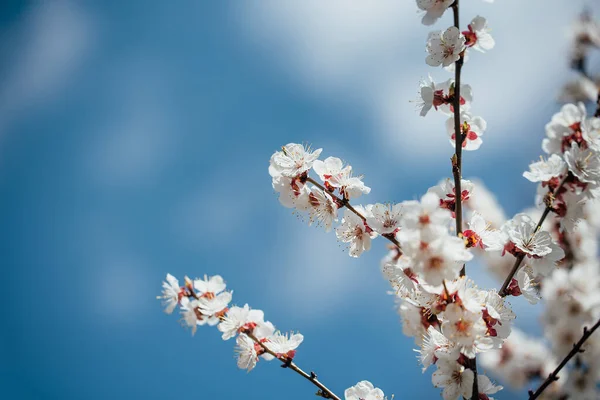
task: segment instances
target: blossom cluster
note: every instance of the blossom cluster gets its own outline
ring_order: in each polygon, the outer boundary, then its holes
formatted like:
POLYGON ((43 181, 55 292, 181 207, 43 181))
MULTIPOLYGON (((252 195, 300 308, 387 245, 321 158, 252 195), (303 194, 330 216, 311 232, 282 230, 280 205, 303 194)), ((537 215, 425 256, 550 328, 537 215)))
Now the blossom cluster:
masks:
MULTIPOLYGON (((545 378, 570 351, 582 333, 583 328, 592 326, 600 317, 600 264, 597 258, 597 239, 600 234, 598 187, 600 176, 596 173, 599 160, 598 141, 600 118, 588 117, 584 104, 565 104, 546 126, 546 135, 541 146, 548 158, 532 163, 523 176, 538 185, 536 200, 537 208, 526 210, 501 226, 512 226, 517 218, 542 221, 527 248, 541 250, 544 242, 551 248, 550 257, 527 254, 517 276, 508 287, 508 294, 516 295, 523 294, 534 302, 540 296, 545 304, 541 318, 544 335, 544 341, 513 333, 502 350, 486 354, 481 360, 484 366, 492 369, 507 382, 516 387, 522 387, 535 378, 545 378), (541 218, 547 209, 547 218, 541 218)), ((562 370, 558 380, 542 394, 544 398, 553 399, 565 398, 594 399, 599 398, 600 367, 598 360, 600 353, 600 342, 597 336, 591 336, 571 368, 562 370)), ((487 260, 497 272, 506 276, 508 265, 502 266, 497 258, 487 260)), ((504 251, 515 253, 512 245, 506 245, 504 251)))
MULTIPOLYGON (((459 274, 463 265, 473 257, 474 251, 486 251, 497 233, 479 212, 471 212, 469 227, 460 237, 455 236, 450 227, 454 221, 455 193, 453 182, 446 180, 428 190, 419 202, 408 202, 404 209, 413 211, 406 213, 398 235, 402 250, 393 247, 382 263, 382 273, 391 284, 398 302, 398 310, 403 322, 403 333, 414 337, 423 371, 434 365, 437 369, 432 376, 432 381, 435 386, 443 388, 443 396, 445 400, 455 399, 460 396, 471 399, 475 375, 470 365, 478 353, 502 347, 503 341, 509 336, 515 316, 507 302, 494 290, 482 290, 466 277, 459 274)), ((486 375, 478 374, 479 398, 489 398, 502 388, 493 384, 486 375)), ((474 186, 471 181, 463 180, 461 197, 467 205, 473 200, 474 186)))
MULTIPOLYGON (((538 184, 536 200, 537 208, 530 209, 503 223, 502 230, 515 225, 518 220, 530 220, 528 231, 523 237, 532 237, 518 246, 507 239, 502 252, 522 257, 523 263, 516 277, 507 287, 507 295, 523 295, 534 303, 540 296, 544 303, 541 319, 544 335, 544 339, 535 339, 514 331, 501 350, 484 354, 481 360, 484 366, 494 370, 497 375, 514 387, 523 387, 532 379, 545 378, 572 349, 575 342, 581 337, 584 327, 590 328, 600 317, 600 263, 597 258, 597 240, 600 234, 598 187, 600 183, 600 155, 599 150, 600 118, 588 116, 584 103, 565 104, 545 127, 546 135, 542 142, 542 148, 547 157, 531 164, 523 176, 530 181, 538 184)), ((560 371, 559 378, 543 394, 542 398, 553 399, 573 398, 582 399, 596 399, 600 397, 598 386, 600 382, 600 338, 592 335, 584 344, 571 367, 560 371)), ((510 263, 503 263, 500 256, 486 260, 496 273, 506 276, 510 263)), ((591 29, 596 25, 591 23, 580 28, 591 29)))
MULTIPOLYGON (((381 273, 390 283, 402 321, 403 334, 413 337, 423 371, 433 368, 432 384, 442 389, 443 400, 468 399, 493 400, 492 396, 503 388, 476 369, 477 360, 511 386, 524 388, 532 379, 561 377, 541 394, 546 399, 600 399, 600 337, 592 336, 570 367, 555 373, 561 359, 569 357, 584 328, 592 326, 600 317, 600 263, 597 259, 597 239, 600 234, 600 111, 589 117, 584 103, 565 104, 546 126, 542 147, 546 157, 532 163, 522 176, 537 186, 535 206, 508 219, 495 198, 480 181, 462 179, 462 151, 479 150, 487 125, 484 119, 471 113, 473 94, 471 86, 461 82, 460 73, 471 49, 484 53, 495 46, 486 18, 476 15, 462 32, 458 25, 458 0, 416 0, 424 25, 432 25, 451 8, 457 25, 428 34, 426 64, 453 72, 455 77, 437 84, 431 76, 420 85, 419 113, 423 117, 433 110, 447 116, 446 131, 454 152, 451 179, 444 179, 428 190, 420 199, 388 203, 356 204, 356 200, 372 191, 350 165, 336 157, 321 158, 322 149, 290 142, 271 155, 268 169, 272 186, 282 205, 307 218, 309 224, 334 232, 338 240, 347 245, 351 258, 370 250, 373 239, 382 238, 390 242, 388 254, 381 261, 381 273), (545 307, 542 316, 544 340, 529 337, 512 326, 516 317, 507 298, 521 296, 532 304, 542 301, 545 307), (476 257, 486 263, 491 272, 504 282, 499 290, 479 288, 466 274, 466 264, 476 257)), ((235 338, 238 367, 251 371, 259 361, 276 359, 297 372, 301 371, 293 361, 303 337, 300 333, 282 334, 258 310, 230 305, 233 296, 220 276, 192 280, 186 277, 183 285, 168 274, 161 297, 169 314, 179 307, 184 324, 195 332, 199 325, 217 326, 224 340, 235 338)), ((573 63, 585 75, 581 60, 590 48, 600 46, 600 27, 587 18, 575 33, 573 63)), ((344 392, 346 400, 382 400, 385 394, 367 381, 362 381, 344 392)), ((317 385, 314 374, 299 373, 317 385)), ((327 392, 325 398, 339 398, 327 392)))
MULTIPOLYGON (((297 349, 304 339, 303 335, 299 333, 280 333, 272 323, 264 320, 264 311, 257 309, 252 309, 246 304, 242 307, 228 305, 232 300, 232 291, 226 291, 226 284, 222 277, 217 275, 200 279, 192 279, 185 277, 183 287, 174 276, 167 274, 166 279, 163 283, 162 295, 157 297, 163 301, 166 313, 171 314, 176 308, 180 309, 182 324, 190 329, 194 335, 199 325, 216 326, 220 332, 223 340, 236 339, 235 353, 238 367, 250 371, 255 367, 260 359, 268 361, 276 359, 282 362, 284 367, 292 366, 297 349)), ((367 381, 362 381, 345 390, 345 400, 385 400, 384 393, 367 381)))
POLYGON ((379 234, 391 234, 394 230, 396 211, 384 206, 374 208, 370 206, 364 208, 359 206, 352 207, 349 201, 371 191, 363 182, 361 177, 353 175, 351 165, 345 165, 341 159, 334 157, 329 157, 324 160, 318 159, 323 149, 312 150, 300 144, 289 143, 273 154, 270 160, 269 172, 272 178, 272 186, 279 196, 280 203, 286 207, 308 213, 310 222, 324 227, 325 231, 331 231, 334 223, 341 222, 336 228, 336 235, 342 241, 349 244, 349 254, 355 258, 371 248, 371 240, 379 234), (318 175, 320 183, 308 176, 311 170, 318 175), (338 216, 338 209, 346 207, 340 222, 338 216), (373 222, 377 222, 378 230, 374 230, 373 222), (373 227, 369 226, 367 220, 372 222, 373 227))
MULTIPOLYGON (((450 142, 454 146, 456 142, 456 125, 455 118, 459 119, 460 133, 460 141, 464 150, 470 151, 478 149, 482 143, 482 137, 487 127, 486 121, 482 117, 471 115, 472 90, 468 84, 461 84, 457 95, 454 78, 438 84, 429 76, 428 81, 422 81, 420 87, 420 97, 418 101, 421 116, 425 116, 432 108, 437 111, 449 117, 446 123, 446 128, 450 142), (454 112, 455 98, 458 94, 459 112, 454 112)), ((434 31, 429 34, 426 47, 428 54, 425 62, 432 67, 442 66, 452 71, 456 62, 465 63, 468 59, 468 53, 470 48, 482 52, 493 49, 495 43, 485 18, 477 15, 468 25, 466 30, 462 32, 455 26, 450 27, 444 31, 434 31)), ((425 1, 419 0, 416 5, 425 12, 422 22, 428 25, 436 21, 453 2, 425 1)))
MULTIPOLYGON (((566 231, 561 226, 560 217, 555 215, 547 219, 542 225, 560 245, 566 256, 545 276, 537 275, 530 282, 532 288, 542 299, 544 307, 541 318, 545 338, 527 337, 515 329, 502 349, 484 354, 480 361, 482 365, 494 371, 497 376, 514 387, 519 388, 524 386, 534 379, 545 378, 572 349, 574 344, 581 336, 583 328, 592 326, 600 317, 600 264, 597 259, 597 240, 600 230, 597 218, 592 215, 597 212, 599 204, 596 200, 585 203, 582 216, 572 231, 566 231)), ((561 370, 558 381, 554 382, 543 394, 543 398, 552 399, 570 398, 585 399, 597 399, 600 395, 597 386, 600 381, 600 366, 598 362, 600 354, 600 342, 597 335, 586 341, 583 348, 584 352, 577 355, 575 365, 568 369, 561 370)), ((528 215, 537 216, 542 212, 535 210, 527 210, 528 215)), ((526 264, 522 269, 529 269, 529 273, 534 272, 526 264)))
POLYGON ((280 360, 287 361, 293 360, 296 350, 303 340, 303 336, 299 333, 285 334, 275 330, 273 323, 264 320, 264 314, 262 310, 252 309, 246 303, 243 307, 229 306, 232 299, 232 291, 226 291, 226 285, 222 277, 218 275, 193 280, 185 276, 184 285, 180 286, 179 281, 173 276, 168 274, 163 286, 162 298, 166 313, 172 313, 176 307, 180 308, 183 324, 191 329, 193 335, 196 331, 197 326, 215 326, 222 334, 222 340, 236 339, 237 366, 250 371, 255 367, 259 359, 272 360, 276 357, 280 360))

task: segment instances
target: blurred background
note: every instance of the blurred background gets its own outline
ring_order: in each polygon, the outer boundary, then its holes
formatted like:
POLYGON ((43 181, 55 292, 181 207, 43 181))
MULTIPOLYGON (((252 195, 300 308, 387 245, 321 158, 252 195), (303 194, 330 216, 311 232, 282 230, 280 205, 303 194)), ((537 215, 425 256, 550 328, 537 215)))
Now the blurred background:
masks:
MULTIPOLYGON (((441 114, 421 118, 415 110, 420 81, 430 74, 438 83, 451 77, 448 72, 425 65, 427 28, 421 25, 414 1, 386 0, 367 2, 334 0, 176 1, 35 2, 4 0, 0 17, 0 238, 5 309, 0 330, 0 399, 164 399, 187 398, 311 399, 315 388, 273 363, 262 362, 249 374, 236 368, 232 341, 223 342, 215 328, 200 327, 195 337, 177 324, 178 315, 166 316, 156 296, 167 271, 178 277, 221 274, 234 292, 234 302, 260 308, 281 331, 298 330, 306 336, 296 359, 301 368, 312 369, 337 393, 365 378, 398 399, 440 398, 440 391, 431 386, 431 369, 422 375, 411 338, 403 336, 388 285, 379 272, 379 262, 386 250, 381 240, 361 259, 351 259, 333 235, 309 226, 279 204, 266 169, 271 153, 287 142, 307 142, 349 162, 373 191, 361 200, 366 203, 415 199, 450 173, 451 151, 441 114)), ((472 52, 462 77, 474 90, 473 112, 489 122, 482 149, 464 155, 464 176, 482 178, 510 215, 532 204, 535 188, 520 175, 539 154, 545 124, 559 108, 555 95, 568 78, 568 28, 585 6, 598 7, 580 0, 501 0, 494 4, 473 0, 461 2, 463 27, 478 14, 487 17, 497 44, 487 55, 472 52)), ((514 300, 519 328, 538 335, 537 308, 514 300)), ((476 263, 467 270, 482 287, 499 287, 476 263)), ((452 23, 449 13, 432 29, 444 29, 452 23)), ((506 389, 495 398, 510 399, 519 394, 506 389)))

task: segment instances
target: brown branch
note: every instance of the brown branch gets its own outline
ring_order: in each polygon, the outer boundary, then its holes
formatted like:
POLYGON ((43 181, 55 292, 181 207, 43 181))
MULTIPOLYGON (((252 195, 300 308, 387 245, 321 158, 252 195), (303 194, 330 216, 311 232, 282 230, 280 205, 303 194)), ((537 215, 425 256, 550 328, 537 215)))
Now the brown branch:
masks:
MULTIPOLYGON (((352 212, 359 217, 364 221, 367 219, 351 205, 348 199, 339 197, 334 194, 312 178, 307 175, 306 181, 311 183, 328 194, 335 199, 337 203, 341 204, 347 208, 352 212)), ((395 245, 399 249, 401 250, 401 245, 393 235, 382 234, 381 236, 385 238, 395 245)))
MULTIPOLYGON (((454 125, 455 137, 455 154, 451 157, 452 165, 452 169, 455 187, 455 207, 456 233, 458 237, 462 234, 462 190, 461 186, 462 172, 462 148, 463 138, 460 120, 460 106, 461 72, 463 64, 463 55, 455 63, 455 76, 453 100, 454 125)), ((455 27, 460 30, 459 19, 459 0, 455 0, 452 6, 455 27)), ((461 276, 466 275, 464 264, 461 272, 461 276)))
POLYGON ((529 392, 529 400, 533 400, 539 397, 544 390, 553 382, 559 380, 558 374, 563 367, 575 356, 584 351, 581 347, 585 342, 594 332, 600 325, 600 319, 589 329, 586 327, 583 328, 583 334, 579 341, 573 345, 573 348, 567 355, 560 363, 556 368, 546 379, 534 393, 531 389, 529 392))
POLYGON ((341 400, 340 398, 317 379, 317 375, 313 372, 307 373, 299 367, 289 358, 285 356, 278 355, 270 349, 253 334, 248 332, 243 332, 256 343, 267 353, 278 359, 282 363, 281 367, 291 369, 309 381, 319 389, 316 395, 326 399, 341 400))
MULTIPOLYGON (((461 114, 460 110, 461 90, 461 74, 464 54, 463 52, 455 63, 455 76, 453 105, 455 140, 455 152, 451 159, 452 163, 452 171, 454 179, 455 191, 455 208, 456 232, 457 236, 461 237, 463 224, 462 205, 462 189, 461 185, 462 173, 462 154, 463 136, 461 128, 461 114)), ((473 371, 474 377, 471 400, 479 400, 479 395, 476 358, 468 359, 466 366, 473 371)), ((455 0, 452 5, 454 26, 460 31, 459 14, 459 0, 455 0)), ((466 276, 466 267, 464 263, 459 276, 466 276)))
MULTIPOLYGON (((559 192, 570 177, 570 173, 567 173, 566 177, 562 180, 559 186, 548 196, 549 200, 547 202, 546 207, 543 213, 538 222, 534 231, 534 236, 540 230, 543 223, 552 209, 553 204, 553 200, 559 192)), ((506 291, 512 280, 518 271, 521 264, 525 257, 525 254, 520 254, 516 259, 514 264, 509 274, 502 285, 499 294, 501 297, 505 297, 508 293, 506 291)), ((533 237, 529 239, 530 241, 533 237)))

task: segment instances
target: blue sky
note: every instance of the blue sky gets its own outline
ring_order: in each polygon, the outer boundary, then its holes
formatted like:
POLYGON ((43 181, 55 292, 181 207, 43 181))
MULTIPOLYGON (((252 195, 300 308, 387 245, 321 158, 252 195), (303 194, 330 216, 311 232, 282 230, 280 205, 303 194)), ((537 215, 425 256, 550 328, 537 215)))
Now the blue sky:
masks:
MULTIPOLYGON (((5 277, 4 328, 0 332, 0 397, 10 399, 172 399, 183 395, 201 398, 310 398, 315 389, 289 372, 263 361, 249 374, 236 368, 232 342, 223 342, 215 329, 201 328, 195 337, 178 325, 176 316, 165 316, 156 297, 165 274, 198 276, 220 273, 234 291, 234 302, 264 309, 267 318, 283 331, 298 330, 306 336, 297 358, 299 366, 313 370, 337 393, 365 378, 399 399, 438 398, 439 394, 417 364, 411 338, 404 337, 378 264, 386 248, 379 241, 366 256, 352 260, 332 235, 310 227, 279 205, 266 170, 271 153, 287 142, 308 142, 348 161, 373 189, 363 202, 398 201, 417 198, 450 173, 449 160, 451 153, 441 117, 420 118, 414 110, 419 81, 430 73, 440 82, 450 75, 424 64, 427 29, 421 26, 413 4, 383 0, 369 6, 339 1, 181 2, 8 2, 1 15, 0 48, 5 55, 0 62, 0 239, 5 277)), ((489 121, 482 149, 465 155, 465 176, 479 176, 495 192, 509 215, 531 204, 535 188, 520 176, 531 160, 538 158, 544 125, 559 106, 553 99, 567 76, 565 31, 584 3, 556 0, 550 8, 547 1, 502 0, 493 5, 474 0, 465 5, 463 23, 479 13, 489 18, 498 47, 486 55, 474 54, 463 71, 475 94, 473 111, 489 121)), ((516 301, 518 326, 536 332, 536 310, 516 301)), ((475 263, 471 268, 483 287, 496 285, 475 263)), ((497 398, 512 398, 507 390, 497 398)))

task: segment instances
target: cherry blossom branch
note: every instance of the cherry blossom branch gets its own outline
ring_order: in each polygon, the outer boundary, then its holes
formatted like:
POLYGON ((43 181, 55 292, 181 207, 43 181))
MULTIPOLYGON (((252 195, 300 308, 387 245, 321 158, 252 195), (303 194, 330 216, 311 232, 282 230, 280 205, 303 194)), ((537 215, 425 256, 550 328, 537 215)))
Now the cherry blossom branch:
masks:
POLYGON ((276 358, 283 363, 280 367, 285 368, 289 368, 308 380, 320 390, 315 394, 326 399, 341 400, 341 398, 334 393, 317 379, 317 375, 313 372, 307 373, 299 367, 288 357, 279 355, 274 352, 270 349, 253 334, 249 332, 242 332, 246 335, 263 349, 267 353, 276 358))
MULTIPOLYGON (((344 198, 340 198, 327 189, 322 185, 318 182, 311 178, 312 177, 307 176, 306 181, 309 182, 328 194, 334 199, 335 199, 337 203, 347 208, 356 215, 364 221, 366 221, 366 217, 365 217, 351 205, 348 199, 344 198)), ((392 235, 380 235, 385 238, 395 245, 399 249, 401 249, 401 246, 397 239, 392 235)))
MULTIPOLYGON (((540 230, 543 223, 549 214, 552 209, 552 202, 555 197, 560 191, 564 185, 570 177, 570 173, 568 173, 566 177, 562 180, 560 184, 555 190, 555 191, 548 195, 548 199, 549 199, 546 203, 546 207, 543 212, 537 224, 533 234, 534 235, 540 230)), ((502 297, 504 297, 508 294, 507 289, 512 281, 525 257, 524 252, 517 257, 509 274, 502 285, 502 286, 498 294, 502 297)))
MULTIPOLYGON (((456 232, 457 236, 462 236, 462 190, 461 186, 462 172, 462 150, 463 138, 460 120, 461 120, 460 105, 461 71, 462 71, 464 52, 455 63, 455 75, 453 104, 454 120, 455 142, 455 153, 452 158, 452 170, 454 179, 456 199, 455 206, 456 232)), ((479 394, 476 357, 467 360, 466 366, 473 371, 474 377, 471 400, 479 400, 479 394)), ((455 0, 452 5, 454 26, 460 31, 459 14, 459 0, 455 0)), ((464 263, 459 276, 466 276, 466 266, 464 263)))
POLYGON ((597 107, 594 116, 595 117, 597 118, 600 117, 600 91, 599 91, 597 99, 597 107))
MULTIPOLYGON (((462 191, 461 187, 462 167, 462 144, 463 140, 460 121, 460 97, 461 73, 463 62, 463 55, 455 62, 455 76, 453 106, 454 118, 455 142, 455 153, 452 158, 452 168, 455 186, 456 200, 455 206, 456 226, 456 232, 459 237, 462 233, 462 191)), ((452 6, 455 27, 460 30, 459 21, 459 0, 455 0, 452 6)), ((466 274, 464 265, 461 271, 461 277, 466 274)))
POLYGON ((583 334, 579 341, 573 345, 573 348, 567 355, 560 363, 553 372, 552 372, 534 393, 531 389, 529 392, 529 400, 533 400, 539 397, 544 390, 553 382, 559 380, 558 374, 563 367, 575 356, 584 351, 581 347, 585 342, 594 332, 600 325, 600 319, 589 329, 586 327, 583 328, 583 334))

